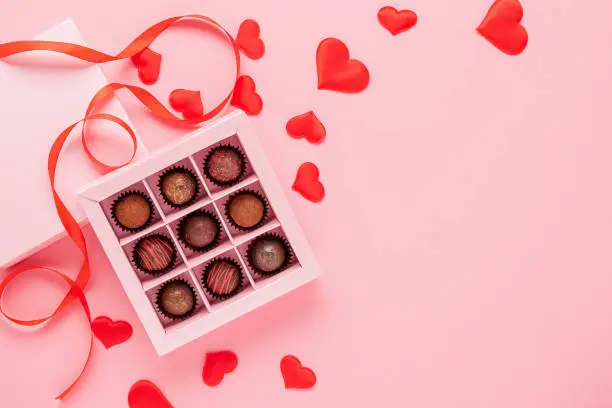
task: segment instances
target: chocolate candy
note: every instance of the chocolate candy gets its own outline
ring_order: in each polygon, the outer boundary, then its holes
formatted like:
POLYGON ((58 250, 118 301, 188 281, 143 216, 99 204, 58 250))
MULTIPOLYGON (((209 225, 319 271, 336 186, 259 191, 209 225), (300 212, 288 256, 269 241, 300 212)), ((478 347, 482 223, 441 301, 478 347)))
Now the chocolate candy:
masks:
POLYGON ((204 174, 213 182, 218 185, 223 186, 231 185, 239 181, 243 176, 246 169, 244 156, 240 150, 232 146, 220 146, 211 150, 205 160, 204 167, 204 174))
POLYGON ((184 217, 179 224, 178 229, 178 234, 179 238, 186 246, 195 251, 205 251, 215 247, 218 243, 220 236, 221 227, 217 218, 209 212, 204 210, 198 210, 184 217))
POLYGON ((153 208, 151 203, 145 195, 139 192, 131 191, 123 194, 114 202, 111 211, 112 217, 118 226, 125 230, 134 232, 143 229, 149 224, 152 219, 153 213, 153 208))
POLYGON ((167 170, 160 178, 158 186, 165 202, 171 206, 178 208, 182 208, 192 204, 195 200, 199 190, 199 186, 195 175, 186 168, 179 167, 167 170))
POLYGON ((203 286, 207 289, 210 294, 219 299, 226 299, 233 296, 238 293, 242 285, 243 276, 239 264, 233 260, 228 258, 221 258, 214 260, 207 266, 202 278, 203 286))
POLYGON ((150 235, 140 239, 134 247, 133 256, 134 262, 139 269, 148 274, 157 275, 165 272, 172 268, 176 260, 177 254, 176 250, 172 242, 168 237, 161 235, 150 235))
POLYGON ((246 190, 231 196, 226 205, 226 213, 231 223, 239 229, 247 230, 251 230, 256 228, 262 224, 267 214, 267 208, 266 203, 262 196, 257 192, 246 190))
POLYGON ((252 241, 247 250, 249 263, 254 270, 260 274, 267 276, 275 274, 285 269, 290 262, 290 256, 291 254, 288 243, 280 236, 269 234, 265 234, 252 241))
POLYGON ((194 290, 184 279, 177 279, 164 284, 158 292, 156 301, 158 308, 162 314, 171 319, 183 319, 192 314, 195 309, 197 302, 194 290))

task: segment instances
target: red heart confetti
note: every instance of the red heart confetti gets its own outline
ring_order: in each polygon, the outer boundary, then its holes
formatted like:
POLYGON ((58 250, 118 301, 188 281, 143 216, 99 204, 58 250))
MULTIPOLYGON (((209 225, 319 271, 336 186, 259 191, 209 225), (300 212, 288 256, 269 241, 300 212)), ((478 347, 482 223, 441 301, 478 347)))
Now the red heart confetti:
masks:
POLYGON ((326 136, 326 129, 312 110, 308 112, 291 118, 286 125, 286 131, 291 136, 298 139, 303 137, 311 143, 316 144, 322 143, 326 136))
POLYGON ((399 11, 393 7, 387 6, 380 9, 378 13, 378 19, 381 25, 389 31, 393 36, 408 30, 416 25, 417 21, 417 14, 410 10, 403 10, 399 11))
POLYGON ((128 396, 128 402, 129 408, 174 408, 172 404, 168 401, 160 389, 153 383, 147 380, 140 380, 133 385, 130 390, 128 396))
POLYGON ((247 19, 241 23, 235 41, 236 45, 251 59, 259 59, 264 55, 265 49, 265 45, 260 36, 260 26, 255 20, 247 19))
POLYGON ((138 69, 139 77, 144 84, 153 84, 159 79, 162 55, 156 52, 147 47, 140 53, 131 57, 131 61, 138 69))
POLYGON ((299 359, 291 355, 286 355, 281 361, 280 366, 285 385, 285 388, 302 389, 308 389, 313 387, 316 383, 316 374, 311 368, 303 367, 299 359))
POLYGON ((107 349, 124 342, 131 338, 133 331, 132 327, 128 322, 122 321, 114 321, 108 317, 104 316, 99 316, 91 324, 91 326, 93 333, 102 343, 107 349))
POLYGON ((305 198, 310 201, 317 203, 322 201, 325 195, 325 190, 323 185, 319 180, 319 170, 315 164, 308 162, 301 164, 298 170, 295 181, 292 188, 299 193, 305 198))
POLYGON ((318 47, 316 56, 318 76, 318 88, 348 93, 355 93, 363 90, 369 85, 369 74, 368 70, 364 64, 357 60, 348 58, 350 55, 347 47, 341 40, 334 38, 327 38, 320 43, 318 47))
POLYGON ((197 119, 202 117, 204 113, 203 108, 200 91, 195 91, 183 89, 175 89, 170 93, 169 101, 172 108, 180 112, 185 119, 197 119))
POLYGON ((216 386, 221 383, 225 375, 225 374, 233 372, 236 368, 238 364, 238 359, 235 353, 231 351, 219 351, 217 352, 207 353, 202 375, 204 383, 210 386, 216 386))
POLYGON ((243 110, 250 115, 256 115, 260 113, 263 107, 263 102, 259 94, 256 93, 256 86, 254 81, 249 75, 243 75, 238 78, 234 89, 234 93, 230 104, 243 110))
POLYGON ((521 24, 523 16, 523 8, 519 0, 496 0, 489 10, 483 21, 477 29, 480 34, 496 47, 503 52, 510 55, 517 55, 523 52, 527 45, 528 41, 528 35, 526 30, 521 24))

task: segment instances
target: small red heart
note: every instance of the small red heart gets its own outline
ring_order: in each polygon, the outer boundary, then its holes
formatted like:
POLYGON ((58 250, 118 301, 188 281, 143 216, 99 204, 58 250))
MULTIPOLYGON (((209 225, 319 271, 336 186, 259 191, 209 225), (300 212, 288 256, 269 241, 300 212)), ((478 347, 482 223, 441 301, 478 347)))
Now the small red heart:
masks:
POLYGON ((175 89, 170 93, 169 101, 172 108, 180 112, 185 119, 197 119, 202 117, 204 113, 203 108, 200 91, 195 91, 183 89, 175 89))
POLYGON ((168 401, 160 389, 153 383, 147 380, 140 380, 133 385, 130 390, 128 396, 128 402, 129 408, 174 408, 172 404, 168 401))
POLYGON ((318 88, 349 93, 355 93, 363 90, 369 85, 369 74, 368 70, 364 64, 357 60, 349 58, 349 50, 343 42, 335 38, 327 38, 319 44, 316 57, 317 62, 318 80, 318 88))
POLYGON ((159 78, 162 56, 154 51, 147 47, 140 53, 131 57, 131 61, 138 69, 139 77, 143 83, 151 85, 156 82, 159 78))
POLYGON ((204 383, 210 386, 215 386, 221 383, 225 374, 233 372, 236 368, 238 364, 238 359, 235 353, 231 351, 218 351, 220 352, 207 353, 203 371, 203 379, 204 383))
POLYGON ((235 41, 236 45, 251 59, 259 59, 264 55, 265 49, 265 45, 260 36, 260 26, 255 20, 247 19, 241 23, 235 41))
POLYGON ((325 195, 325 190, 323 185, 319 180, 319 170, 315 164, 308 162, 301 164, 298 170, 295 181, 292 188, 308 200, 317 203, 322 201, 325 195))
POLYGON ((285 385, 285 388, 304 389, 312 388, 316 383, 316 374, 311 368, 303 367, 299 359, 291 355, 286 355, 281 361, 280 365, 285 385))
POLYGON ((249 75, 243 75, 238 78, 234 89, 234 93, 232 97, 231 104, 243 110, 250 115, 256 115, 260 113, 263 106, 263 102, 259 94, 256 93, 256 86, 254 81, 249 75))
POLYGON ((286 130, 289 135, 295 138, 299 138, 303 137, 311 143, 318 144, 322 143, 326 136, 326 129, 312 110, 308 112, 291 118, 286 125, 286 130))
POLYGON ((130 339, 133 333, 133 328, 128 322, 122 321, 114 321, 108 317, 104 316, 100 316, 92 321, 91 326, 93 333, 103 344, 108 349, 119 344, 123 343, 129 339, 130 339))
POLYGON ((519 0, 496 0, 489 10, 483 21, 477 29, 478 32, 496 47, 506 54, 513 55, 517 55, 523 52, 527 45, 528 41, 528 35, 526 30, 521 24, 523 16, 523 8, 519 0))
POLYGON ((399 11, 393 7, 387 6, 380 9, 378 13, 378 19, 381 25, 389 31, 394 36, 400 33, 408 30, 416 25, 417 21, 417 14, 410 10, 403 10, 399 11))

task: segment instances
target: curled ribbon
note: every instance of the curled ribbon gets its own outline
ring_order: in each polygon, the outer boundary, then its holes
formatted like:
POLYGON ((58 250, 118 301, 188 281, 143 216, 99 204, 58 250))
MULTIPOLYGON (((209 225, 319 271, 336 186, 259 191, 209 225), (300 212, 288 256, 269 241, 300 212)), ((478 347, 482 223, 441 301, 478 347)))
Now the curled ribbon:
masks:
MULTIPOLYGON (((45 323, 59 314, 76 298, 82 306, 91 326, 91 314, 84 292, 90 277, 90 264, 85 239, 78 223, 69 211, 57 193, 55 186, 55 175, 60 153, 65 142, 75 127, 82 123, 81 139, 84 150, 88 158, 106 171, 110 171, 124 166, 134 158, 137 150, 137 139, 134 131, 124 120, 111 114, 94 113, 116 92, 124 88, 131 93, 158 118, 176 124, 200 124, 218 115, 230 102, 233 92, 233 87, 219 104, 199 118, 191 119, 180 118, 170 111, 153 95, 141 87, 117 83, 110 83, 98 91, 89 104, 84 118, 66 128, 54 141, 48 157, 48 173, 57 213, 68 235, 83 255, 83 262, 75 280, 62 272, 44 267, 30 266, 21 267, 10 272, 0 283, 0 313, 11 322, 23 326, 35 326, 45 323), (70 288, 65 297, 52 313, 45 317, 31 320, 23 320, 13 317, 3 310, 1 301, 6 289, 12 281, 20 275, 32 271, 46 272, 63 280, 70 288), (120 165, 110 165, 96 158, 88 147, 87 138, 87 125, 90 120, 103 120, 112 122, 118 125, 128 133, 131 139, 133 148, 131 158, 120 165)), ((234 50, 237 80, 240 70, 240 54, 233 37, 219 23, 208 17, 196 14, 190 14, 166 19, 148 28, 119 53, 114 56, 80 45, 62 42, 32 40, 34 41, 19 41, 0 44, 0 58, 37 50, 53 51, 93 63, 102 63, 130 58, 142 52, 163 32, 178 21, 186 19, 194 19, 210 25, 223 33, 234 50)), ((90 331, 89 352, 80 372, 76 378, 56 399, 63 399, 75 386, 83 374, 90 359, 93 345, 93 335, 90 331)))

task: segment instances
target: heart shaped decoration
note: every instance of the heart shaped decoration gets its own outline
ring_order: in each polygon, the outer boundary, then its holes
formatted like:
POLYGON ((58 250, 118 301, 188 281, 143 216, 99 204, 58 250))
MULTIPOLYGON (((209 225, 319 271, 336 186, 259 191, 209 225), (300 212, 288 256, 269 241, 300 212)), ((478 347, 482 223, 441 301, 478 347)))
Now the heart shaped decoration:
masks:
POLYGON ((327 38, 319 44, 316 57, 317 62, 318 80, 318 89, 325 89, 348 93, 355 93, 363 90, 369 85, 369 71, 363 63, 354 59, 350 59, 349 51, 345 44, 340 40, 335 38, 327 38))
POLYGON ((204 383, 210 386, 215 386, 221 383, 225 375, 234 371, 238 364, 238 359, 235 353, 231 351, 217 351, 219 352, 207 353, 203 370, 203 379, 204 383))
POLYGON ((174 408, 173 406, 166 398, 159 388, 151 382, 147 380, 140 380, 133 385, 130 390, 128 396, 128 404, 129 408, 174 408))
POLYGON ((154 84, 159 78, 162 56, 154 51, 147 47, 140 53, 131 57, 131 61, 138 69, 139 77, 144 84, 154 84))
POLYGON ((175 89, 170 93, 169 101, 172 108, 180 112, 185 119, 197 119, 202 117, 204 113, 203 108, 200 91, 195 91, 183 89, 175 89))
POLYGON ((231 102, 232 105, 243 110, 250 115, 256 115, 260 113, 263 107, 263 102, 259 94, 256 93, 256 86, 254 81, 249 75, 243 75, 238 78, 234 90, 231 102))
POLYGON ((299 168, 292 188, 309 201, 317 203, 322 201, 325 195, 325 190, 323 185, 319 180, 319 170, 315 164, 308 162, 302 164, 299 168))
POLYGON ((408 30, 416 25, 417 21, 417 14, 410 10, 403 10, 399 11, 393 7, 387 6, 380 9, 378 13, 378 19, 381 25, 389 31, 393 36, 408 30))
POLYGON ((308 112, 291 118, 286 125, 286 131, 291 136, 298 139, 303 137, 311 143, 316 144, 322 143, 326 136, 326 129, 312 110, 308 112))
POLYGON ((521 54, 526 47, 528 42, 528 35, 526 30, 521 24, 523 16, 523 8, 519 0, 496 0, 489 10, 483 21, 477 29, 480 34, 496 47, 503 52, 510 55, 516 55, 521 54))
POLYGON ((104 316, 100 316, 92 321, 91 326, 93 333, 102 343, 105 347, 107 349, 119 344, 123 343, 129 339, 130 339, 133 333, 133 328, 128 322, 122 321, 114 321, 108 317, 104 316))
POLYGON ((291 355, 286 355, 281 361, 280 366, 285 385, 285 388, 302 389, 308 389, 313 387, 316 383, 316 375, 312 369, 305 367, 303 367, 299 359, 291 355))
POLYGON ((247 19, 241 23, 235 41, 236 45, 251 59, 259 59, 264 55, 265 49, 265 45, 260 36, 260 26, 255 20, 247 19))

